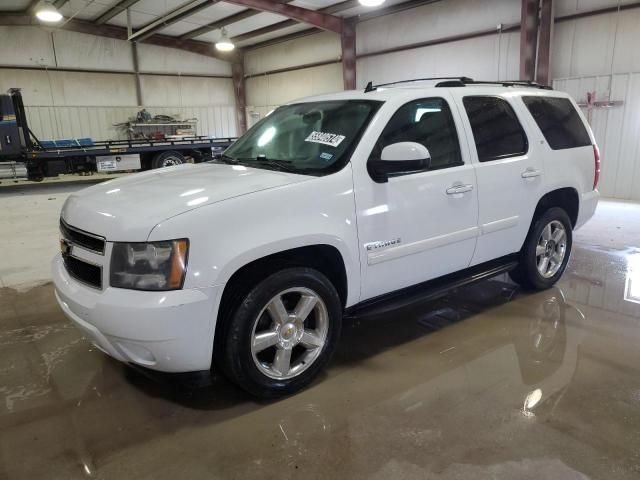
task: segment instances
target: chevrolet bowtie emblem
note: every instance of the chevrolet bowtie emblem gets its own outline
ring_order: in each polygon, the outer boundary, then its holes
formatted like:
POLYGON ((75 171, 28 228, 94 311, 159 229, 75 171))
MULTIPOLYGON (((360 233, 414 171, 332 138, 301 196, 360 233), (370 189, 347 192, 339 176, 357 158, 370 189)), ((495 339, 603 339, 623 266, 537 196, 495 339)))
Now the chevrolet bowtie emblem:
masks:
POLYGON ((71 253, 71 244, 65 239, 60 239, 60 250, 63 256, 68 255, 71 253))

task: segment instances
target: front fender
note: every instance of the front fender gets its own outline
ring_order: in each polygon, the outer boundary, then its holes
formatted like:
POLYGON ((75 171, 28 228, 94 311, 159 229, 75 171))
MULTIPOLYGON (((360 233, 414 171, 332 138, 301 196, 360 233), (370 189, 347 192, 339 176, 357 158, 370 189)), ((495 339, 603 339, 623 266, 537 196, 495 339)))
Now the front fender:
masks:
POLYGON ((191 239, 185 288, 202 288, 226 283, 237 270, 251 262, 267 256, 295 248, 316 245, 329 245, 337 249, 344 261, 348 288, 347 306, 358 302, 360 293, 360 271, 353 188, 350 164, 340 172, 297 184, 292 184, 233 198, 181 214, 156 225, 149 236, 149 241, 186 237, 191 239))

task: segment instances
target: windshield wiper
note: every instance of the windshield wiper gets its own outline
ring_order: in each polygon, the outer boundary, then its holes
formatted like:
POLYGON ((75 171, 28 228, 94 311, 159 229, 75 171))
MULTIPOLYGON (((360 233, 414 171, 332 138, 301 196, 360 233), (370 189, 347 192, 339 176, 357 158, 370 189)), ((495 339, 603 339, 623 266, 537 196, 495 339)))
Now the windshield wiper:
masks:
POLYGON ((234 158, 227 155, 223 154, 220 158, 219 160, 224 163, 229 164, 237 164, 238 162, 238 160, 234 158))
POLYGON ((294 162, 285 160, 269 159, 264 156, 258 156, 256 159, 258 163, 268 165, 281 171, 292 173, 297 173, 299 170, 290 165, 294 162))
POLYGON ((260 155, 256 157, 240 157, 236 158, 223 154, 219 160, 224 163, 234 165, 243 165, 258 168, 262 165, 285 172, 292 173, 299 173, 300 169, 290 166, 294 163, 292 161, 275 159, 268 159, 265 155, 260 155))

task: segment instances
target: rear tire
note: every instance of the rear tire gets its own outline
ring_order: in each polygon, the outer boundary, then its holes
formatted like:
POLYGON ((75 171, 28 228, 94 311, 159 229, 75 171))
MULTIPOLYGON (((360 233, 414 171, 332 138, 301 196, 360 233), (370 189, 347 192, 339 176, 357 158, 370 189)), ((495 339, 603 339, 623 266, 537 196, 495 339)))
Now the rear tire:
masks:
POLYGON ((221 331, 223 341, 215 343, 222 351, 217 354, 219 366, 231 381, 254 396, 262 398, 273 398, 295 393, 310 384, 330 360, 340 336, 342 315, 342 305, 335 287, 322 273, 310 268, 297 267, 280 270, 261 281, 242 298, 228 315, 221 331))
POLYGON ((519 254, 519 263, 517 268, 510 272, 511 279, 526 288, 541 290, 549 288, 557 282, 566 268, 570 256, 572 245, 572 224, 564 209, 557 207, 553 207, 537 218, 529 232, 522 249, 519 254))
POLYGON ((185 158, 180 152, 176 151, 166 151, 158 154, 153 158, 152 163, 152 168, 154 169, 161 168, 178 165, 185 163, 185 158))

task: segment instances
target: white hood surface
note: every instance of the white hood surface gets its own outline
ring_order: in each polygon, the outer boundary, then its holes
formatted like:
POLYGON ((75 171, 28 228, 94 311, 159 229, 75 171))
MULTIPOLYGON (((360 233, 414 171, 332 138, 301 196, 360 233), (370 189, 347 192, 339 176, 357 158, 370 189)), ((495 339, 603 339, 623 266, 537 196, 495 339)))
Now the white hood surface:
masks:
POLYGON ((70 196, 63 207, 62 218, 70 225, 88 232, 103 236, 109 241, 145 241, 154 226, 169 218, 191 210, 232 198, 307 180, 315 177, 263 169, 257 169, 236 165, 206 163, 196 165, 188 164, 140 173, 94 185, 70 196))

